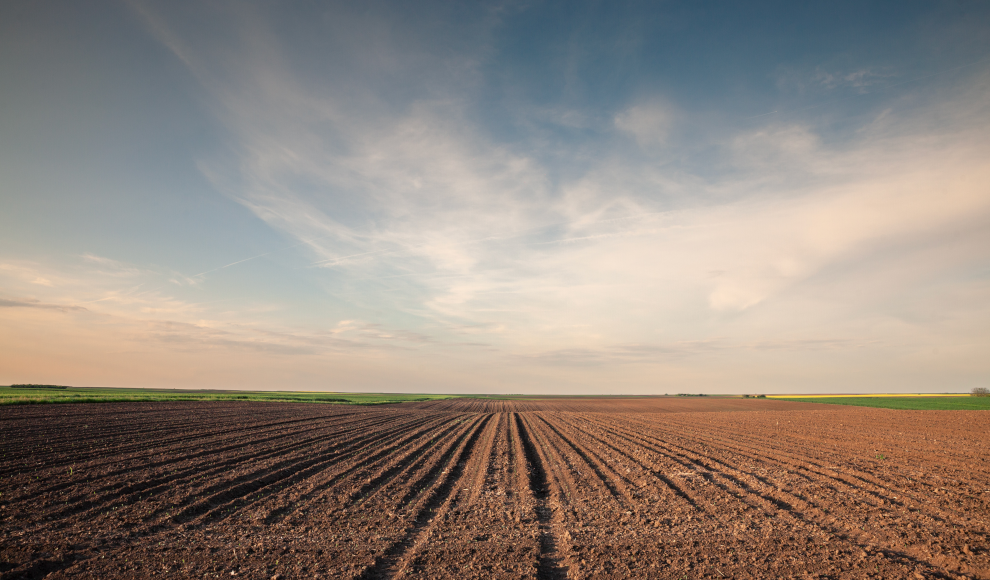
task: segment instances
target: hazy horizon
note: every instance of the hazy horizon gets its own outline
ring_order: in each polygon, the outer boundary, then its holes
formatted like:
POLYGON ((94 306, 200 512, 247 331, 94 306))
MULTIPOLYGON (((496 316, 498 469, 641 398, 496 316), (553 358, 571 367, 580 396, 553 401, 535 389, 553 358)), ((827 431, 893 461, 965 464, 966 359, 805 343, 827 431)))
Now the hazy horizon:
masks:
POLYGON ((6 3, 0 11, 0 382, 87 386, 453 393, 567 394, 961 392, 990 383, 990 6, 979 2, 755 3, 554 3, 550 2, 176 3, 129 1, 6 3))

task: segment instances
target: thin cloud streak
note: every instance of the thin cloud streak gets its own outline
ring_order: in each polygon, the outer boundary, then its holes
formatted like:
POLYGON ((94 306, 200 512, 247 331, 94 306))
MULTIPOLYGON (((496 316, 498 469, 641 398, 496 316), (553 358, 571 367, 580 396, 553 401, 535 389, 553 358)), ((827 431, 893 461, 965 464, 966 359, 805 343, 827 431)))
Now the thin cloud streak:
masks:
MULTIPOLYGON (((303 142, 319 143, 319 136, 303 133, 289 146, 282 135, 270 144, 257 140, 265 131, 238 127, 236 133, 253 136, 254 143, 246 148, 254 160, 241 165, 276 168, 265 173, 301 176, 332 189, 340 184, 335 166, 366 177, 356 186, 379 203, 367 206, 376 213, 374 223, 346 226, 334 219, 321 222, 320 196, 280 195, 267 176, 247 184, 264 193, 251 196, 246 204, 275 227, 301 240, 315 229, 343 231, 335 240, 355 249, 378 245, 400 245, 394 249, 370 249, 341 255, 337 251, 315 247, 316 252, 337 254, 310 264, 341 266, 357 280, 412 278, 413 286, 432 295, 405 310, 444 320, 476 320, 485 293, 519 293, 519 288, 601 287, 595 284, 575 284, 573 279, 605 275, 600 258, 575 260, 566 254, 544 256, 527 252, 526 247, 566 244, 579 241, 604 243, 615 238, 639 237, 668 238, 673 230, 698 232, 672 244, 694 244, 691 255, 711 261, 704 269, 726 271, 714 284, 696 279, 695 284, 709 285, 709 307, 716 312, 748 309, 809 276, 869 240, 895 238, 928 222, 940 222, 936 229, 987 210, 976 190, 962 193, 957 202, 936 201, 932 206, 922 193, 894 218, 886 208, 877 214, 870 205, 890 206, 913 198, 890 188, 891 177, 899 173, 913 177, 899 180, 910 191, 920 175, 915 162, 935 155, 939 161, 925 163, 928 169, 945 163, 977 182, 972 156, 964 153, 972 144, 963 142, 961 151, 943 155, 926 146, 902 153, 899 160, 882 152, 891 142, 914 139, 909 135, 867 137, 848 151, 825 150, 811 131, 801 126, 775 126, 730 138, 723 146, 734 159, 737 170, 731 182, 745 190, 765 189, 761 197, 771 201, 721 205, 663 212, 639 211, 639 215, 665 215, 671 223, 667 227, 591 233, 587 230, 634 217, 601 217, 616 208, 645 208, 651 203, 643 190, 615 191, 609 183, 594 181, 616 160, 606 159, 598 168, 592 167, 583 180, 554 193, 547 190, 536 164, 521 158, 511 163, 530 168, 530 182, 546 201, 537 205, 501 192, 490 197, 505 202, 492 213, 486 210, 488 196, 459 195, 447 209, 416 193, 420 186, 403 166, 419 150, 444 151, 424 162, 436 180, 450 167, 469 168, 473 163, 463 152, 476 151, 490 159, 511 158, 497 148, 483 154, 486 145, 479 135, 458 146, 464 136, 443 132, 441 122, 428 131, 429 142, 419 130, 407 134, 403 127, 423 127, 436 120, 429 107, 412 109, 412 116, 395 120, 399 131, 382 134, 374 146, 365 145, 366 156, 335 157, 319 146, 307 149, 303 142), (464 210, 474 216, 496 216, 498 230, 507 222, 526 223, 557 216, 561 232, 586 234, 495 248, 477 242, 507 238, 497 230, 469 239, 457 225, 464 210), (368 187, 378 184, 413 184, 396 188, 407 193, 404 198, 368 187), (437 274, 467 281, 454 287, 423 283, 437 278, 437 274), (813 175, 824 179, 813 194, 801 183, 813 175), (254 157, 261 151, 292 150, 292 156, 254 157), (507 263, 514 275, 493 275, 492 265, 507 263), (853 196, 840 193, 852 180, 861 180, 853 196), (856 217, 838 230, 829 224, 842 222, 844 215, 856 217), (796 187, 804 196, 792 199, 784 191, 796 187), (580 262, 583 273, 567 271, 573 261, 580 262), (725 252, 718 247, 751 248, 744 252, 725 252), (789 247, 795 249, 777 256, 765 255, 789 247), (753 256, 738 264, 733 254, 753 256), (951 162, 961 154, 968 158, 964 163, 951 162), (379 271, 380 277, 354 274, 379 271), (395 262, 400 255, 414 263, 395 262), (704 235, 715 236, 707 242, 696 237, 704 235)), ((463 193, 503 181, 498 164, 484 164, 487 173, 456 172, 442 188, 463 193)), ((650 288, 648 279, 637 283, 639 265, 630 262, 625 283, 650 288)), ((641 256, 648 246, 637 245, 607 255, 641 256)), ((726 183, 700 177, 710 190, 725 189, 726 183)), ((290 102, 313 103, 315 95, 297 95, 290 102)), ((536 231, 553 227, 530 225, 521 229, 536 231)), ((232 111, 245 108, 236 102, 226 104, 232 111)), ((621 170, 636 175, 640 168, 626 167, 621 170)), ((699 176, 690 176, 687 187, 698 183, 699 176)), ((685 265, 675 263, 672 270, 684 272, 685 265)), ((545 306, 515 307, 521 312, 545 306)), ((353 133, 376 133, 347 127, 353 133)), ((604 268, 614 272, 614 262, 604 268)))
POLYGON ((12 320, 30 332, 29 314, 64 304, 86 304, 87 310, 88 323, 35 323, 68 344, 105 331, 106 342, 148 354, 159 350, 210 369, 199 357, 207 351, 222 360, 224 381, 239 376, 238 360, 285 370, 313 385, 342 367, 353 385, 428 385, 454 389, 465 383, 503 391, 548 390, 653 392, 660 385, 694 384, 712 390, 859 380, 856 389, 908 381, 914 389, 944 373, 960 384, 988 370, 977 354, 990 326, 990 283, 986 283, 990 225, 990 78, 983 60, 905 80, 904 68, 860 58, 839 62, 794 59, 763 63, 769 93, 740 104, 711 105, 708 85, 698 85, 695 103, 674 85, 654 82, 621 89, 583 71, 578 54, 567 51, 565 76, 530 87, 536 68, 499 68, 513 15, 469 8, 448 23, 439 14, 404 15, 398 7, 327 7, 333 18, 294 21, 275 6, 217 3, 190 21, 185 8, 134 0, 128 4, 153 38, 185 68, 219 131, 216 146, 196 149, 195 168, 222 202, 250 217, 250 235, 274 235, 289 244, 229 262, 248 244, 203 251, 206 257, 158 268, 76 251, 59 266, 11 260, 0 264, 0 283, 12 320), (421 17, 456 36, 427 35, 402 20, 421 17), (761 102, 772 112, 744 117, 761 102), (187 277, 205 264, 224 264, 187 277))
POLYGON ((63 312, 78 311, 86 311, 86 308, 76 305, 69 305, 45 303, 32 299, 6 299, 0 298, 0 308, 28 308, 33 309, 56 310, 63 312))

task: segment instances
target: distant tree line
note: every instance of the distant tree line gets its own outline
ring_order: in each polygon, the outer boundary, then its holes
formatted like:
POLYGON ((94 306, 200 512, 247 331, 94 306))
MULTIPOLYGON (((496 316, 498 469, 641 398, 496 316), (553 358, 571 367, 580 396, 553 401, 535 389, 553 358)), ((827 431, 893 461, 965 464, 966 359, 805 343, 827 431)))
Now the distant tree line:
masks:
POLYGON ((984 387, 977 387, 972 389, 971 396, 980 397, 986 397, 990 396, 990 390, 984 387))
POLYGON ((67 389, 67 386, 54 385, 32 384, 14 384, 9 386, 10 388, 23 389, 67 389))

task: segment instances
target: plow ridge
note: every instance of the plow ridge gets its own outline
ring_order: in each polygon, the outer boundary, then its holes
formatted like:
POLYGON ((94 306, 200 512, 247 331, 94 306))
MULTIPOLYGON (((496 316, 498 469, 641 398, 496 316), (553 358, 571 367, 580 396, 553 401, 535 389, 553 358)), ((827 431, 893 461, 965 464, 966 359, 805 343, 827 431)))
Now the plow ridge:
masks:
MULTIPOLYGON (((205 425, 216 425, 214 420, 204 420, 199 422, 185 421, 156 429, 146 429, 146 425, 138 425, 131 431, 124 429, 117 429, 111 432, 89 434, 91 439, 102 436, 112 436, 117 439, 132 432, 137 436, 135 443, 119 444, 113 448, 101 448, 101 450, 88 453, 75 453, 70 463, 82 463, 107 458, 105 462, 90 463, 91 467, 98 468, 106 464, 119 463, 121 454, 128 453, 136 449, 140 451, 147 447, 149 439, 156 441, 160 454, 163 447, 174 446, 182 448, 188 444, 203 439, 201 435, 192 434, 172 437, 162 440, 155 440, 154 435, 159 432, 169 433, 179 430, 183 431, 194 430, 205 425)), ((211 433, 209 440, 217 439, 228 435, 240 433, 248 435, 254 430, 283 428, 290 425, 299 425, 303 423, 317 423, 326 417, 307 417, 258 425, 232 427, 211 433)), ((72 438, 63 439, 46 437, 46 445, 51 448, 64 447, 63 443, 72 443, 79 440, 72 438)), ((40 454, 34 451, 24 454, 36 461, 49 456, 58 456, 60 452, 54 451, 40 454)), ((56 468, 69 464, 70 460, 63 462, 52 462, 49 467, 56 468)), ((135 460, 142 456, 129 458, 135 460)))
MULTIPOLYGON (((342 447, 340 451, 330 454, 328 449, 322 452, 322 457, 292 464, 273 473, 269 470, 263 470, 264 475, 258 477, 253 474, 245 481, 218 493, 197 505, 191 506, 180 513, 178 521, 187 521, 199 513, 208 512, 202 518, 205 522, 223 518, 223 510, 233 511, 228 505, 243 497, 278 483, 283 487, 302 481, 322 471, 348 455, 347 451, 370 441, 376 441, 374 448, 387 447, 375 457, 379 457, 389 452, 388 445, 393 437, 383 438, 372 433, 345 443, 333 446, 329 449, 342 447)), ((300 452, 305 456, 309 449, 300 452)), ((279 466, 294 461, 290 459, 279 466)))
POLYGON ((605 487, 620 505, 627 507, 631 499, 629 493, 621 482, 622 478, 603 461, 597 453, 585 447, 577 445, 572 439, 566 436, 556 427, 548 421, 545 417, 539 416, 545 425, 561 440, 569 446, 592 470, 605 487))
POLYGON ((503 428, 503 413, 493 414, 493 418, 486 430, 481 446, 482 451, 478 463, 481 468, 477 469, 471 483, 467 488, 470 494, 465 503, 470 506, 476 503, 479 495, 485 487, 488 480, 495 476, 497 458, 495 453, 496 441, 503 428))
MULTIPOLYGON (((276 483, 284 488, 296 484, 319 474, 336 465, 350 455, 349 451, 377 438, 375 448, 387 447, 397 435, 393 433, 388 437, 382 439, 372 435, 362 437, 355 441, 349 443, 347 447, 308 467, 296 471, 289 476, 271 481, 266 480, 264 484, 259 486, 238 486, 220 495, 226 500, 224 504, 216 507, 201 519, 205 522, 215 521, 228 516, 235 511, 247 506, 243 505, 237 506, 236 502, 245 496, 276 483)), ((277 515, 270 513, 265 522, 269 524, 275 523, 292 511, 292 507, 298 503, 293 502, 278 511, 277 515)), ((373 455, 375 459, 388 453, 388 449, 373 455)), ((369 458, 359 462, 360 466, 375 460, 369 458)))
MULTIPOLYGON (((702 469, 699 474, 727 493, 738 497, 747 496, 754 497, 758 505, 771 514, 775 511, 786 513, 788 517, 810 524, 830 535, 851 538, 868 538, 865 542, 857 541, 860 548, 866 548, 880 540, 875 534, 859 526, 848 523, 832 523, 826 520, 822 511, 812 503, 774 485, 767 485, 768 492, 763 492, 730 473, 736 473, 743 477, 749 475, 719 460, 671 443, 659 442, 671 453, 681 457, 702 469)), ((930 573, 936 569, 932 562, 922 558, 918 558, 898 550, 889 550, 890 554, 930 573)))
POLYGON ((172 520, 180 523, 184 523, 205 512, 219 505, 244 496, 265 487, 286 480, 290 481, 313 466, 319 466, 334 460, 336 456, 326 459, 316 459, 302 460, 292 459, 280 462, 270 468, 265 468, 244 476, 238 477, 212 489, 213 495, 197 502, 180 511, 172 520), (219 486, 222 490, 216 491, 219 486))
MULTIPOLYGON (((855 491, 871 495, 875 498, 887 501, 889 499, 885 493, 890 491, 887 483, 871 474, 856 470, 848 470, 844 473, 834 472, 811 458, 796 455, 781 449, 774 449, 774 456, 772 460, 803 473, 810 473, 817 477, 824 477, 834 481, 855 491)), ((771 448, 765 440, 756 440, 748 446, 744 446, 738 440, 733 443, 728 442, 724 436, 715 440, 722 444, 739 449, 747 448, 764 449, 771 448)), ((744 440, 753 440, 748 437, 744 440)), ((897 502, 891 499, 892 503, 897 502)))
MULTIPOLYGON (((133 503, 142 495, 159 493, 181 483, 188 484, 193 476, 203 477, 227 471, 230 467, 247 462, 262 460, 281 454, 285 450, 353 432, 356 428, 342 432, 315 437, 299 442, 286 443, 281 439, 276 437, 263 440, 259 443, 266 443, 273 440, 285 443, 274 448, 241 455, 219 462, 210 462, 207 468, 199 464, 188 465, 164 477, 146 479, 138 483, 122 483, 100 488, 96 491, 99 501, 86 500, 78 496, 72 499, 75 503, 55 516, 64 517, 89 510, 100 510, 133 503)), ((213 451, 197 453, 194 458, 215 456, 224 452, 239 449, 242 445, 232 445, 213 451)), ((170 462, 158 462, 144 466, 145 469, 170 465, 170 462)), ((134 469, 122 469, 107 475, 131 474, 134 469)), ((345 439, 333 447, 351 445, 351 441, 345 439)))
POLYGON ((537 519, 540 525, 540 553, 538 557, 537 579, 562 579, 567 577, 567 570, 560 565, 560 559, 558 555, 558 541, 550 526, 550 522, 552 514, 548 499, 550 492, 546 467, 536 444, 520 414, 516 412, 515 420, 525 456, 529 478, 529 487, 537 503, 535 508, 537 519))
MULTIPOLYGON (((259 445, 275 441, 281 444, 274 449, 284 449, 302 443, 287 441, 287 437, 296 435, 301 432, 276 433, 264 438, 244 441, 225 441, 222 446, 178 455, 165 455, 166 459, 138 465, 142 469, 149 469, 174 465, 200 458, 211 457, 230 451, 240 450, 246 445, 259 445)), ((128 466, 100 473, 100 463, 85 463, 81 461, 64 462, 79 467, 83 477, 70 483, 64 483, 38 490, 37 495, 52 493, 90 481, 104 480, 115 476, 132 474, 135 468, 135 458, 130 457, 127 462, 128 466)), ((117 483, 103 486, 97 493, 107 493, 115 491, 121 486, 130 485, 117 483)), ((263 456, 267 451, 260 451, 254 456, 248 455, 245 460, 263 456)), ((239 462, 237 457, 225 461, 223 465, 230 465, 239 462)), ((117 459, 107 464, 120 465, 121 457, 117 459)), ((157 451, 147 456, 164 455, 163 451, 157 451)), ((210 441, 204 441, 198 444, 205 448, 210 441)), ((151 486, 139 484, 136 489, 146 488, 151 486)), ((200 467, 183 468, 195 472, 200 467)), ((328 436, 335 436, 339 433, 331 432, 328 436)), ((191 442, 199 439, 190 438, 191 442)), ((353 429, 361 429, 361 425, 353 429)), ((163 450, 167 453, 168 449, 163 450)))
MULTIPOLYGON (((790 497, 792 501, 800 499, 790 496, 774 495, 774 491, 781 491, 772 486, 767 486, 772 489, 771 494, 765 494, 704 461, 701 456, 671 443, 654 440, 656 446, 650 445, 641 439, 638 444, 647 445, 653 449, 666 454, 670 457, 680 461, 683 466, 697 466, 696 474, 717 486, 724 491, 738 497, 742 494, 755 495, 763 501, 759 503, 767 512, 783 511, 791 515, 799 514, 794 507, 782 497, 790 497), (728 481, 729 485, 725 484, 721 479, 728 481), (774 506, 768 510, 766 506, 774 506)), ((711 458, 706 458, 724 467, 728 465, 711 458)), ((631 442, 636 443, 633 439, 626 439, 631 442)))
MULTIPOLYGON (((729 449, 733 449, 749 458, 772 464, 776 463, 797 474, 809 483, 814 483, 814 477, 834 482, 843 488, 842 493, 850 493, 858 495, 875 507, 883 506, 885 501, 899 507, 904 507, 904 503, 892 497, 892 490, 888 488, 882 488, 883 492, 864 489, 860 485, 851 484, 843 478, 833 476, 824 470, 805 467, 811 464, 807 459, 789 459, 781 460, 758 453, 744 452, 742 447, 718 440, 719 445, 729 449)), ((798 498, 778 488, 766 479, 755 473, 741 471, 766 486, 789 496, 801 504, 814 506, 814 503, 802 498, 798 498)), ((734 469, 715 458, 701 455, 730 469, 734 469)), ((790 508, 789 503, 781 500, 772 500, 790 508)), ((839 493, 837 488, 829 486, 834 492, 839 493)), ((686 451, 685 447, 677 447, 686 451)))
POLYGON ((364 571, 360 577, 366 579, 392 578, 401 574, 402 570, 418 547, 419 541, 432 523, 435 517, 442 515, 437 513, 441 507, 446 505, 456 484, 462 478, 464 467, 473 451, 480 434, 492 419, 492 415, 486 415, 472 423, 450 451, 460 450, 453 462, 448 461, 450 457, 454 457, 455 453, 445 454, 445 459, 437 463, 437 474, 440 467, 449 467, 443 470, 444 476, 432 490, 418 511, 408 532, 376 559, 375 563, 364 571), (470 436, 463 440, 469 432, 470 436))
POLYGON ((280 521, 292 513, 301 503, 309 501, 318 495, 349 478, 360 477, 363 468, 376 465, 384 458, 388 457, 394 447, 402 447, 422 436, 437 425, 437 421, 428 421, 423 425, 419 423, 412 427, 391 433, 386 437, 377 441, 377 445, 361 454, 352 455, 353 462, 345 467, 338 473, 331 476, 328 480, 315 482, 310 489, 288 504, 271 510, 265 520, 266 524, 270 525, 280 521), (395 441, 399 436, 415 429, 415 432, 399 441, 395 441))
MULTIPOLYGON (((428 451, 435 448, 444 448, 454 439, 454 446, 459 439, 455 439, 460 421, 447 421, 440 430, 432 434, 429 440, 424 440, 411 449, 404 450, 390 467, 385 468, 352 493, 349 500, 352 504, 363 501, 388 484, 402 473, 415 473, 431 457, 428 451)), ((462 436, 470 427, 470 425, 460 425, 462 436)), ((408 499, 403 498, 402 504, 408 503, 408 499)), ((390 450, 386 450, 382 453, 386 453, 390 450)))
MULTIPOLYGON (((649 473, 659 480, 677 497, 684 500, 695 510, 700 510, 700 508, 694 499, 664 473, 660 470, 615 446, 610 443, 602 437, 589 430, 585 432, 593 437, 601 443, 616 452, 637 464, 647 473, 649 473)), ((613 436, 616 436, 634 445, 637 445, 636 441, 627 437, 617 430, 612 430, 613 436)), ((591 421, 582 417, 583 420, 589 424, 597 426, 591 421)))
POLYGON ((479 422, 489 420, 490 417, 476 419, 464 427, 452 442, 444 442, 437 446, 440 450, 438 456, 425 455, 416 462, 411 473, 418 471, 425 465, 431 464, 429 468, 409 484, 409 491, 399 499, 399 506, 408 506, 414 504, 413 500, 429 489, 444 469, 450 457, 454 454, 461 443, 471 433, 476 432, 479 422))

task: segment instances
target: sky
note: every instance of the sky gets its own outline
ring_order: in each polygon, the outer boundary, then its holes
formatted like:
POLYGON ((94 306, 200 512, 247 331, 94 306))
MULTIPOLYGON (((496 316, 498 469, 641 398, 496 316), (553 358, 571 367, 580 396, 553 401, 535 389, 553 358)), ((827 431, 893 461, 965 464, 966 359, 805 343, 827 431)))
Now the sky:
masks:
POLYGON ((404 392, 569 394, 962 392, 990 384, 990 5, 981 1, 909 2, 430 2, 57 1, 0 3, 0 382, 94 386, 404 392))

